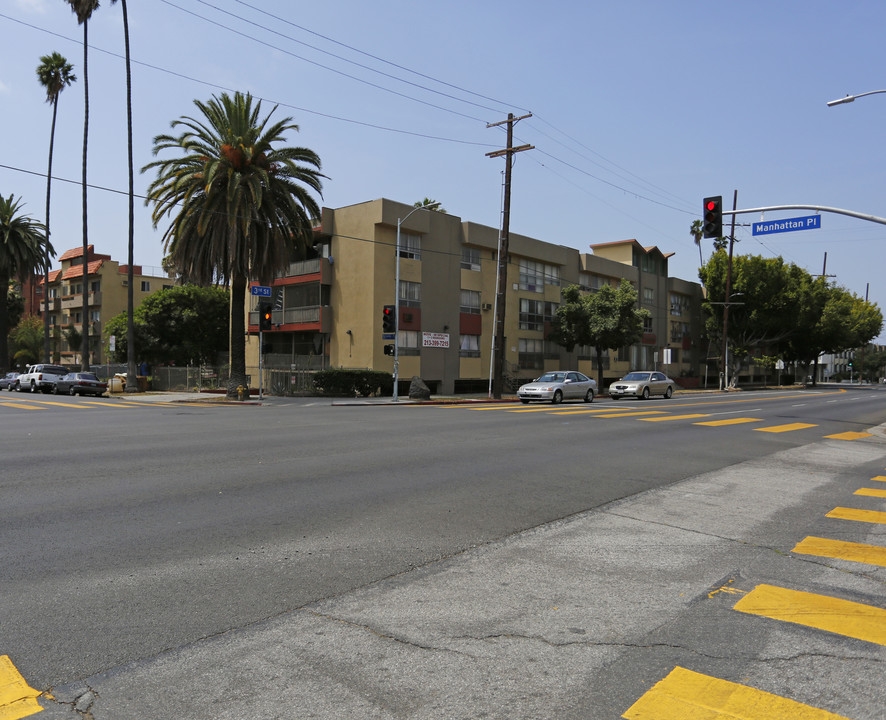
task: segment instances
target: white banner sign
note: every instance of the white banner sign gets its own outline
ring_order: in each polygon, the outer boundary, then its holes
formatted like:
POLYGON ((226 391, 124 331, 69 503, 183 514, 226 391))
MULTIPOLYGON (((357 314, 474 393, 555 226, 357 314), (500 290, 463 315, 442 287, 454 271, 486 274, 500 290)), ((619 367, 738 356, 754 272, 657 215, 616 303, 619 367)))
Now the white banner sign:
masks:
POLYGON ((449 348, 449 341, 450 335, 447 333, 436 333, 422 332, 422 341, 423 347, 428 347, 449 348))

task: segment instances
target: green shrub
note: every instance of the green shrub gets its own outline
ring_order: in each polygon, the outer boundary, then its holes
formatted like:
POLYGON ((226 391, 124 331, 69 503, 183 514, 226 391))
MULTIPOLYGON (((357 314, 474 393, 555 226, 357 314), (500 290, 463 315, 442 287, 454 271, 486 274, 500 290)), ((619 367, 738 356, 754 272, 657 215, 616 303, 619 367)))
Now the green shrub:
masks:
POLYGON ((393 394, 393 377, 391 373, 371 370, 330 369, 321 371, 315 373, 313 379, 314 388, 321 394, 342 397, 354 397, 358 396, 367 397, 377 393, 384 396, 393 394))

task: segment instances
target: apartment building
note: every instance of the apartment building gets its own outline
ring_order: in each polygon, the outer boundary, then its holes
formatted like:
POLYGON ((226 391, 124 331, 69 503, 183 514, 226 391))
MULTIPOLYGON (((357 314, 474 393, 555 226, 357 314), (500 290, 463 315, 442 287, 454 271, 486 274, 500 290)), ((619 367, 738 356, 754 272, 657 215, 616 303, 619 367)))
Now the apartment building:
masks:
MULTIPOLYGON (((51 353, 54 361, 69 365, 80 364, 80 352, 71 347, 65 335, 65 329, 74 328, 82 335, 85 321, 88 325, 90 340, 90 364, 106 363, 107 339, 103 337, 104 324, 113 317, 128 309, 128 265, 121 265, 109 256, 96 253, 93 245, 88 245, 85 260, 87 267, 86 282, 88 286, 88 318, 83 315, 83 270, 84 256, 82 246, 64 252, 59 259, 62 268, 50 271, 48 290, 44 296, 44 277, 36 281, 36 292, 41 312, 49 312, 51 333, 51 353)), ((173 278, 142 274, 142 266, 133 266, 134 296, 135 308, 151 292, 174 285, 173 278)))
MULTIPOLYGON (((399 271, 399 376, 404 383, 419 375, 436 393, 485 392, 490 374, 496 293, 499 230, 444 213, 420 210, 384 198, 336 209, 323 208, 320 225, 315 230, 315 257, 292 265, 286 273, 272 283, 273 329, 263 334, 266 366, 368 368, 392 372, 394 359, 383 350, 393 340, 382 336, 382 308, 395 302, 395 279, 399 271), (396 250, 398 226, 400 230, 399 255, 396 250)), ((567 352, 547 338, 564 287, 575 284, 590 292, 627 278, 638 291, 638 303, 651 313, 641 341, 630 347, 609 349, 602 361, 605 379, 615 379, 631 369, 661 369, 689 385, 698 377, 701 358, 701 287, 695 283, 668 276, 668 254, 633 240, 589 246, 590 252, 510 233, 505 300, 505 374, 514 379, 531 379, 550 369, 573 368, 597 377, 596 357, 590 347, 567 352)), ((247 364, 258 366, 258 298, 253 298, 248 321, 251 335, 247 350, 247 364)))

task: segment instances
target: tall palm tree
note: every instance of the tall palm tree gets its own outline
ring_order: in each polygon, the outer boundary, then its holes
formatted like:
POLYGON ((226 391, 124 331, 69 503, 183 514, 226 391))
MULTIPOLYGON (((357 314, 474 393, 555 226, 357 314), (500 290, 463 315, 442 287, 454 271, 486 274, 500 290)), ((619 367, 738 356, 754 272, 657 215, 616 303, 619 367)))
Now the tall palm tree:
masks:
MULTIPOLYGON (((127 291, 127 370, 129 379, 137 376, 136 361, 136 350, 134 318, 134 176, 132 130, 132 98, 130 41, 127 6, 126 0, 120 0, 123 18, 125 49, 126 83, 128 160, 128 210, 129 208, 127 291)), ((139 392, 138 382, 128 382, 125 387, 126 392, 139 392)), ((111 0, 111 5, 116 4, 117 0, 111 0)))
MULTIPOLYGON (((49 55, 42 56, 36 72, 40 83, 46 91, 46 101, 53 106, 47 176, 45 228, 47 241, 50 239, 50 208, 53 152, 59 95, 63 89, 76 81, 76 77, 73 73, 73 66, 60 53, 54 52, 49 55)), ((48 292, 49 288, 49 269, 48 264, 44 276, 44 345, 43 358, 45 363, 51 362, 50 353, 50 316, 48 292)))
POLYGON ((225 93, 206 102, 194 101, 203 116, 200 120, 185 116, 172 122, 172 128, 184 128, 180 136, 160 135, 154 138, 154 156, 168 149, 182 152, 180 156, 147 164, 141 172, 156 168, 157 176, 149 187, 146 204, 154 203, 152 217, 154 228, 166 214, 173 220, 163 236, 164 247, 185 279, 205 285, 218 281, 231 288, 229 397, 236 397, 238 385, 247 386, 245 367, 245 304, 247 283, 252 280, 267 284, 311 243, 312 221, 319 217, 319 207, 308 190, 322 191, 320 158, 308 148, 274 146, 285 141, 284 132, 299 129, 289 117, 268 126, 276 107, 264 118, 260 118, 261 102, 254 103, 251 95, 237 92, 232 97, 225 93))
POLYGON ((701 244, 701 242, 703 235, 703 228, 701 220, 694 220, 691 225, 690 230, 690 234, 693 238, 695 243, 697 246, 699 251, 700 267, 704 266, 701 244))
POLYGON ((82 317, 83 337, 83 351, 81 357, 81 369, 85 371, 89 370, 89 357, 90 337, 89 333, 88 278, 88 233, 87 210, 87 156, 89 112, 88 65, 88 21, 93 13, 99 6, 99 0, 66 0, 77 17, 78 24, 83 25, 83 70, 84 92, 84 123, 82 165, 82 221, 83 255, 82 259, 83 269, 83 313, 82 317))
POLYGON ((21 202, 11 195, 7 198, 0 197, 0 372, 6 372, 8 361, 8 292, 11 281, 16 277, 21 278, 37 272, 45 272, 50 263, 50 256, 56 254, 47 238, 44 225, 21 213, 21 202))

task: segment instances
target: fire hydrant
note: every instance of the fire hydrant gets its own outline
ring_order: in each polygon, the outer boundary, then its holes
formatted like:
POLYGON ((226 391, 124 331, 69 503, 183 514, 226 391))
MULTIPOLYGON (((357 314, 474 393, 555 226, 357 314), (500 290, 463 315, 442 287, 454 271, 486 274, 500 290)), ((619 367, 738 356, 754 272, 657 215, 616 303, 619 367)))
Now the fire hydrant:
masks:
POLYGON ((237 387, 237 393, 238 399, 239 401, 243 401, 247 393, 247 391, 245 387, 241 385, 237 387))

